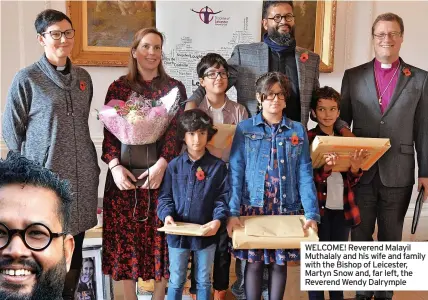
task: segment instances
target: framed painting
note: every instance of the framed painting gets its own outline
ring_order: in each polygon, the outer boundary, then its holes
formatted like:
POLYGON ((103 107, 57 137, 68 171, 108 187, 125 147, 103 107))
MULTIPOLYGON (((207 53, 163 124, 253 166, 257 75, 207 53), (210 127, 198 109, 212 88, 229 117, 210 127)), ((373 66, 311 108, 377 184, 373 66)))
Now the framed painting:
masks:
MULTIPOLYGON (((333 71, 334 63, 334 49, 335 37, 336 15, 336 10, 337 4, 336 0, 330 1, 293 1, 296 29, 296 37, 297 45, 304 48, 319 54, 320 58, 320 71, 325 73, 333 71)), ((265 31, 263 29, 262 35, 265 31)))
POLYGON ((70 59, 77 65, 106 66, 126 66, 128 62, 129 48, 132 42, 133 36, 140 28, 155 26, 155 1, 128 1, 118 0, 112 1, 99 0, 95 1, 67 1, 67 14, 70 18, 76 31, 75 42, 70 59))

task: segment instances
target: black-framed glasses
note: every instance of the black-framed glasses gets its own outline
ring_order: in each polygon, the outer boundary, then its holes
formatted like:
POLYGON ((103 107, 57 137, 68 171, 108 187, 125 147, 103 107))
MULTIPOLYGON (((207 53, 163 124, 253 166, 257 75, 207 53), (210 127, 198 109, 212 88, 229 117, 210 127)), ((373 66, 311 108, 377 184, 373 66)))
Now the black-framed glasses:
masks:
POLYGON ((0 250, 1 250, 7 247, 15 234, 19 235, 23 241, 26 247, 34 251, 41 251, 47 248, 51 243, 53 238, 57 238, 65 235, 66 233, 62 232, 56 233, 52 233, 50 229, 46 225, 39 223, 34 223, 29 225, 24 229, 10 229, 4 224, 0 222, 0 250))
POLYGON ((63 34, 67 39, 72 39, 75 35, 75 30, 73 29, 69 29, 65 31, 62 31, 56 30, 45 32, 44 32, 40 35, 50 34, 51 38, 55 40, 60 40, 63 34))
POLYGON ((271 101, 275 99, 276 96, 278 99, 279 100, 285 100, 285 94, 282 92, 278 92, 280 93, 273 93, 263 94, 264 96, 264 100, 266 100, 271 101))
POLYGON ((213 71, 211 71, 204 74, 203 77, 206 77, 210 79, 216 79, 220 74, 220 77, 224 79, 228 78, 228 74, 229 75, 227 71, 217 71, 219 72, 213 71))
POLYGON ((266 19, 272 20, 277 23, 280 23, 283 18, 288 22, 292 22, 294 20, 295 16, 293 14, 289 13, 285 15, 283 15, 277 14, 270 18, 268 18, 266 19))
POLYGON ((376 39, 381 40, 385 39, 386 35, 387 36, 392 39, 393 39, 397 38, 401 36, 401 32, 388 32, 390 33, 385 33, 373 34, 373 35, 376 39))

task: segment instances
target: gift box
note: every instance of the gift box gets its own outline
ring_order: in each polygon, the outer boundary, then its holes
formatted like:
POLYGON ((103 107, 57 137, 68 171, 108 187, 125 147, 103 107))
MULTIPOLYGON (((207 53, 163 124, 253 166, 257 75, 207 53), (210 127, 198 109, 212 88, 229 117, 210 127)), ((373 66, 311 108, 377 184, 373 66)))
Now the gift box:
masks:
POLYGON ((217 123, 213 125, 218 131, 207 144, 207 148, 211 154, 221 159, 226 162, 230 161, 229 160, 230 153, 234 135, 236 129, 236 125, 226 124, 217 124, 217 123))
POLYGON ((201 227, 203 226, 199 224, 180 222, 175 222, 176 225, 164 225, 163 227, 156 229, 159 231, 164 232, 167 234, 179 235, 190 236, 203 236, 210 231, 210 227, 204 228, 201 227))
POLYGON ((302 229, 306 220, 304 216, 298 215, 276 216, 269 215, 267 216, 256 216, 240 217, 240 221, 245 226, 241 228, 235 228, 233 232, 232 243, 234 249, 300 249, 300 242, 317 242, 318 238, 317 233, 311 228, 307 230, 302 229))
POLYGON ((362 166, 362 170, 367 170, 387 151, 391 147, 389 138, 373 138, 351 137, 323 136, 316 136, 311 146, 311 156, 313 168, 319 168, 325 164, 325 159, 324 155, 330 153, 335 153, 339 156, 336 164, 333 168, 333 172, 345 172, 349 170, 350 166, 350 154, 362 149, 367 150, 368 155, 365 159, 362 166))

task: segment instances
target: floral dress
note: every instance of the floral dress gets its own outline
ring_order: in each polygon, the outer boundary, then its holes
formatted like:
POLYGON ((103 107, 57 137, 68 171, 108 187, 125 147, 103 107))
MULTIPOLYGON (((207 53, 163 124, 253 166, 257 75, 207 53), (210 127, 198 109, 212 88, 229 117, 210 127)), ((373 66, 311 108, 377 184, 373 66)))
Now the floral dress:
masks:
MULTIPOLYGON (((303 214, 303 210, 295 211, 281 212, 279 173, 277 157, 276 137, 279 124, 271 125, 272 131, 272 143, 271 154, 265 178, 265 184, 264 203, 263 207, 255 207, 244 205, 242 205, 240 215, 242 216, 265 215, 298 215, 303 214)), ((279 265, 285 265, 289 261, 296 261, 300 260, 300 251, 297 249, 251 249, 249 250, 233 250, 233 255, 237 258, 243 260, 248 260, 250 263, 263 261, 266 264, 275 263, 279 265)))
MULTIPOLYGON (((149 194, 147 189, 136 189, 136 198, 134 190, 122 191, 117 188, 110 171, 108 171, 105 188, 103 203, 103 244, 102 265, 103 273, 111 276, 116 281, 142 278, 142 280, 169 278, 169 271, 168 248, 165 235, 156 230, 164 225, 158 218, 156 213, 157 201, 159 190, 150 190, 150 209, 147 210, 149 194), (135 199, 138 201, 134 212, 135 199), (143 222, 138 220, 149 218, 143 222)), ((164 136, 157 141, 159 154, 168 161, 179 155, 180 145, 176 139, 177 121, 180 110, 172 120, 164 136)), ((174 87, 179 87, 182 100, 186 100, 186 92, 182 83, 171 78, 168 83, 160 90, 152 90, 150 82, 143 82, 142 86, 144 90, 140 95, 146 98, 155 100, 165 95, 174 87)), ((121 143, 113 134, 104 128, 103 154, 101 159, 108 164, 114 158, 120 158, 121 143)), ((106 95, 105 104, 114 99, 126 100, 134 92, 126 82, 123 77, 111 84, 106 95)))

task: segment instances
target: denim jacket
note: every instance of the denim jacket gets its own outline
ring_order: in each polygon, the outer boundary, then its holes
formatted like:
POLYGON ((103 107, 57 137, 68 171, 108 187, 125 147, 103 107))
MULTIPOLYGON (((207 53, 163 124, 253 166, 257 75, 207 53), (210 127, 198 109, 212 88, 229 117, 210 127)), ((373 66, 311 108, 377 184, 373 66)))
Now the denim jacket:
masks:
MULTIPOLYGON (((231 190, 231 195, 229 204, 231 216, 240 216, 240 205, 248 205, 256 207, 262 207, 264 203, 265 181, 266 172, 270 157, 272 141, 271 127, 266 125, 260 113, 255 116, 241 122, 237 125, 230 156, 229 175, 231 190)), ((290 120, 284 115, 276 136, 277 152, 280 179, 281 208, 282 212, 299 210, 303 204, 306 218, 319 222, 320 218, 315 186, 313 179, 313 172, 309 149, 309 145, 305 127, 301 123, 290 120)))

